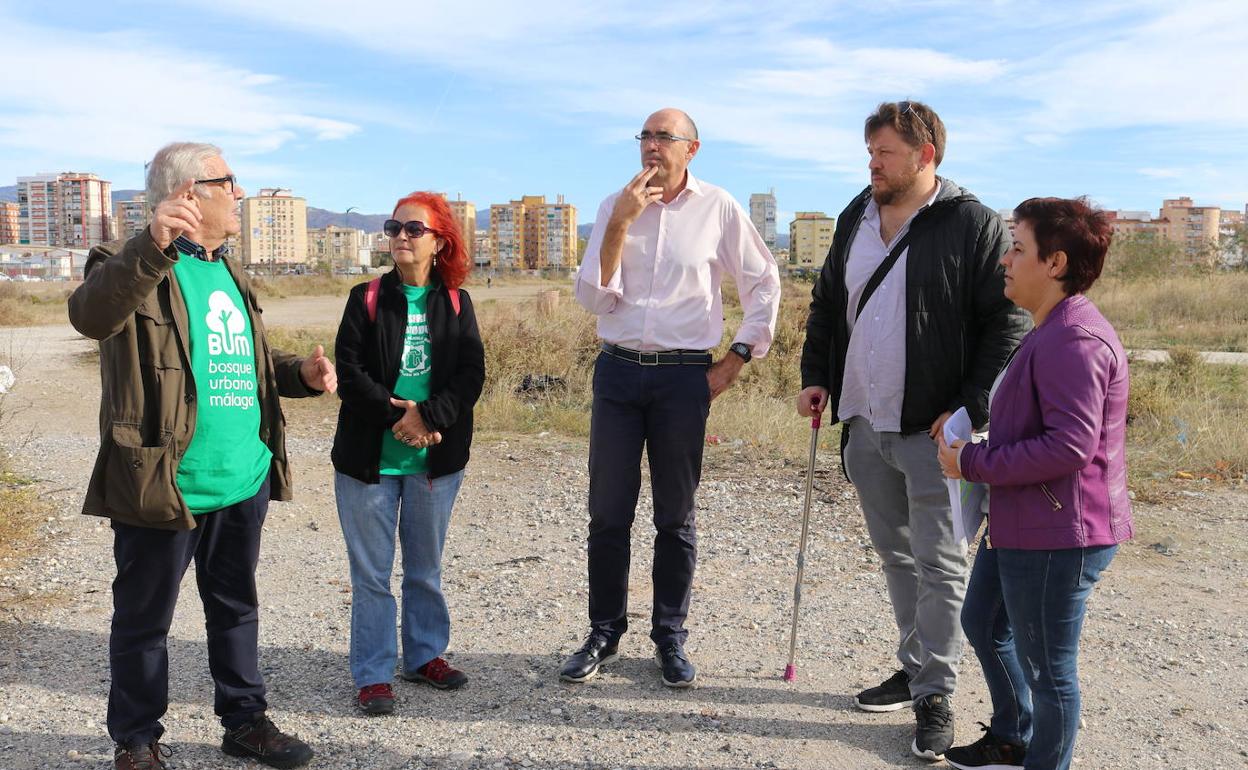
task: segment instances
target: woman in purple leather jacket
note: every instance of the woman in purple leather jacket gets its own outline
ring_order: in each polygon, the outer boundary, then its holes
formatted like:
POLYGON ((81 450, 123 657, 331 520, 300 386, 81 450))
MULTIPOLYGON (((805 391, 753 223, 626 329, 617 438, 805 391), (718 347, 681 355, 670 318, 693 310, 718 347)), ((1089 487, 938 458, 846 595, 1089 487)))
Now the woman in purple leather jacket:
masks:
POLYGON ((982 666, 993 703, 992 721, 976 744, 948 749, 944 758, 956 768, 1069 768, 1081 709, 1076 660, 1087 598, 1121 542, 1133 536, 1126 478, 1125 433, 1128 392, 1128 361, 1115 331, 1084 293, 1100 275, 1113 231, 1106 216, 1080 200, 1032 198, 1017 206, 1012 249, 1003 258, 1006 295, 1033 316, 1035 328, 1024 338, 992 389, 988 442, 938 447, 945 476, 990 484, 988 530, 976 557, 962 612, 962 626, 982 666))

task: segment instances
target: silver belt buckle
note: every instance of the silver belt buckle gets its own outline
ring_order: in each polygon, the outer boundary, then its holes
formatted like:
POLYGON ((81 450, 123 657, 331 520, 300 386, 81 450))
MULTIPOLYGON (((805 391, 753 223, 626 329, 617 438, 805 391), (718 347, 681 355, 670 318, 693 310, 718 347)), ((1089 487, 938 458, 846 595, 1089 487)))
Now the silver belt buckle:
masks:
POLYGON ((648 351, 638 351, 639 359, 639 364, 643 366, 657 366, 659 363, 659 353, 656 351, 646 352, 648 351), (647 356, 651 356, 653 360, 647 361, 647 356))

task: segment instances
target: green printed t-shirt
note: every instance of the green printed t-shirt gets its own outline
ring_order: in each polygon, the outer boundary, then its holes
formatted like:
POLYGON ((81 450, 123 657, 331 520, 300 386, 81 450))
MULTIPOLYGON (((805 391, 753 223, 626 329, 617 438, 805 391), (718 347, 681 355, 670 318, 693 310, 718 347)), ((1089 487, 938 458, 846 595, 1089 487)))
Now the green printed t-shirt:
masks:
MULTIPOLYGON (((395 387, 395 394, 398 398, 410 400, 418 403, 428 399, 431 385, 431 346, 426 312, 429 287, 403 284, 402 289, 407 298, 408 310, 403 349, 399 372, 395 387)), ((414 448, 397 440, 391 430, 383 432, 380 473, 384 475, 402 475, 427 472, 427 448, 414 448)))
POLYGON ((240 292, 222 260, 206 261, 182 253, 173 268, 188 311, 191 367, 197 394, 195 431, 177 470, 177 483, 192 513, 197 515, 225 508, 255 495, 270 472, 272 453, 259 437, 260 420, 253 332, 240 292))

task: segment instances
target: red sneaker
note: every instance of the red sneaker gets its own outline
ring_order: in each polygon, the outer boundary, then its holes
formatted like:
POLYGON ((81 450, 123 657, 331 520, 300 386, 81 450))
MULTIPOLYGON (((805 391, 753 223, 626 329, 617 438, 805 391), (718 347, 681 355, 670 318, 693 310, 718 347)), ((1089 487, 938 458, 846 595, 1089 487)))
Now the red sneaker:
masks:
POLYGON ((451 689, 458 689, 467 683, 468 677, 461 671, 454 668, 441 657, 436 657, 412 672, 403 672, 402 677, 408 681, 414 681, 425 682, 438 689, 444 690, 451 689))
POLYGON ((390 684, 386 683, 379 683, 366 686, 360 689, 357 698, 357 704, 361 711, 370 715, 376 715, 389 714, 393 712, 395 703, 395 697, 390 684))

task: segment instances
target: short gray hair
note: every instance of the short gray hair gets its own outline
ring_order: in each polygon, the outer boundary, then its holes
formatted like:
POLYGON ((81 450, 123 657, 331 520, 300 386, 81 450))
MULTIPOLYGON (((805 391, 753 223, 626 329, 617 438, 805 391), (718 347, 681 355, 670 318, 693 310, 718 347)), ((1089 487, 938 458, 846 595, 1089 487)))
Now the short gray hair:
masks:
MULTIPOLYGON (((146 207, 150 215, 159 204, 167 198, 186 180, 201 178, 204 173, 206 161, 212 158, 222 156, 221 148, 208 143, 176 142, 166 145, 158 151, 146 168, 146 207)), ((204 191, 194 188, 197 195, 204 196, 204 191)))

